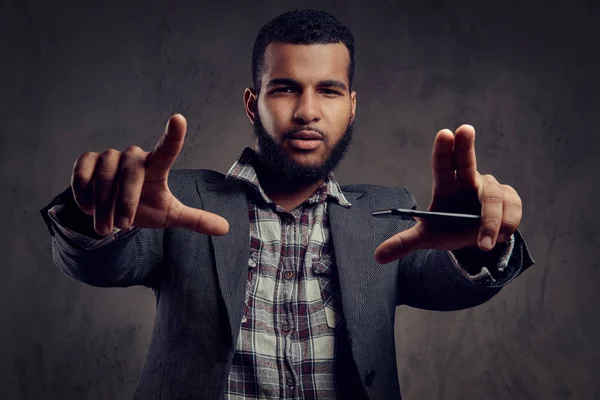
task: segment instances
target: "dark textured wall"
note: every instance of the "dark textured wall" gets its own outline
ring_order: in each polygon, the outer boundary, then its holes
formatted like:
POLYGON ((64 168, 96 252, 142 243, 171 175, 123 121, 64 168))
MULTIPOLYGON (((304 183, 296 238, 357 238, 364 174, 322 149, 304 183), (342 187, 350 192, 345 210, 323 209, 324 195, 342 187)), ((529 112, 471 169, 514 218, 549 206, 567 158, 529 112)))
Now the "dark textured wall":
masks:
POLYGON ((197 1, 146 2, 4 0, 0 1, 0 115, 2 123, 0 151, 2 230, 0 245, 2 276, 0 283, 0 399, 127 399, 131 394, 145 356, 154 316, 154 295, 144 288, 104 289, 89 287, 62 275, 52 264, 49 236, 37 210, 68 184, 73 161, 83 152, 139 145, 149 151, 161 134, 166 120, 175 111, 188 117, 189 137, 175 167, 226 170, 244 146, 252 143, 252 133, 241 104, 243 88, 250 83, 251 44, 260 26, 272 17, 291 8, 318 7, 335 14, 354 30, 357 42, 356 77, 358 112, 355 142, 337 175, 341 182, 404 185, 414 193, 422 208, 428 205, 431 181, 429 159, 434 135, 439 129, 469 123, 476 127, 479 169, 518 189, 524 203, 523 229, 537 264, 485 305, 461 312, 443 313, 400 308, 396 317, 399 375, 405 399, 600 399, 600 321, 598 314, 600 267, 598 128, 595 120, 599 107, 599 2, 490 2, 416 1, 244 2, 221 1, 209 6, 197 1))

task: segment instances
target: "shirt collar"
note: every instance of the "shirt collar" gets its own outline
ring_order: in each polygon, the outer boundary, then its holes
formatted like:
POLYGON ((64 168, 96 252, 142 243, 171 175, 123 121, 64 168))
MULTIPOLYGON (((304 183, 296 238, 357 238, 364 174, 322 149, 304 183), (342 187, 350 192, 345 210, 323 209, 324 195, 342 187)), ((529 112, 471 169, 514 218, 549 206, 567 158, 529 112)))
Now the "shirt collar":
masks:
MULTIPOLYGON (((260 185, 254 166, 256 155, 255 151, 251 147, 246 147, 238 158, 230 168, 226 175, 227 179, 237 179, 245 182, 259 194, 266 203, 270 204, 274 203, 266 194, 260 185)), ((330 198, 337 202, 341 206, 349 208, 351 205, 345 197, 341 188, 335 178, 331 171, 324 182, 305 203, 316 204, 323 202, 330 198)))

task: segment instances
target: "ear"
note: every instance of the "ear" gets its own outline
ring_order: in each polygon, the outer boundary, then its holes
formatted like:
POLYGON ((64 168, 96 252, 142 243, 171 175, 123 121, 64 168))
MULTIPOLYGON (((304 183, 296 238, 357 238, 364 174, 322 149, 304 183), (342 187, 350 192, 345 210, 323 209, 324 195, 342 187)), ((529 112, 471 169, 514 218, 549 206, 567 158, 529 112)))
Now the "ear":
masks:
POLYGON ((351 98, 352 107, 351 108, 351 121, 353 122, 355 118, 356 112, 356 91, 352 91, 350 96, 351 98))
POLYGON ((252 88, 246 88, 244 92, 243 98, 245 109, 247 116, 253 125, 256 120, 257 116, 258 102, 258 97, 255 90, 252 88))

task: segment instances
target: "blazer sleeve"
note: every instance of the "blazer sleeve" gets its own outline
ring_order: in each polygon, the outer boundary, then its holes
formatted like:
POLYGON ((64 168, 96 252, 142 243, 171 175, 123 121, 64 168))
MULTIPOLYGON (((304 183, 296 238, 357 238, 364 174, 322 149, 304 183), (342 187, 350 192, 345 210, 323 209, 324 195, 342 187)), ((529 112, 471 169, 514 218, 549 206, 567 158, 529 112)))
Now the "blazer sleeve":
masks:
MULTIPOLYGON (((489 258, 487 266, 474 264, 470 265, 471 270, 480 271, 484 268, 492 271, 493 279, 489 279, 484 282, 475 280, 465 273, 466 268, 457 268, 457 261, 451 252, 439 250, 422 250, 416 251, 399 260, 398 287, 397 305, 405 305, 426 310, 447 311, 465 309, 479 305, 487 301, 497 294, 501 289, 534 264, 533 260, 521 232, 517 230, 510 241, 511 251, 507 252, 501 247, 506 245, 498 243, 496 251, 497 256, 489 258), (509 256, 506 261, 503 256, 509 256)), ((466 254, 461 256, 461 262, 475 259, 466 254)), ((413 197, 406 191, 412 203, 411 208, 417 208, 413 197)), ((412 222, 409 227, 416 223, 412 222)))
POLYGON ((90 237, 90 233, 79 237, 89 237, 89 242, 97 245, 82 246, 82 240, 74 240, 73 236, 64 233, 77 231, 76 225, 90 225, 92 217, 80 211, 73 197, 70 185, 39 211, 51 236, 51 244, 53 261, 60 271, 77 280, 90 285, 100 287, 124 287, 140 285, 151 287, 158 287, 161 274, 163 254, 163 229, 145 229, 136 227, 128 231, 122 230, 112 234, 103 240, 99 238, 90 237), (51 217, 49 212, 52 208, 61 210, 60 215, 55 215, 54 219, 60 219, 61 226, 51 217))

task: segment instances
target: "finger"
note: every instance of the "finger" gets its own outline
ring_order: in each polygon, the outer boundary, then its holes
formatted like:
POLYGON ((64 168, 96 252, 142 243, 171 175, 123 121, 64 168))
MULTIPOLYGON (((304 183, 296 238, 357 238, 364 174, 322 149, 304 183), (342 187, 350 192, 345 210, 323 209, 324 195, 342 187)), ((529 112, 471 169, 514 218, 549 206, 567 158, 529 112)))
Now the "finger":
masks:
POLYGON ((144 165, 147 153, 137 146, 129 146, 121 155, 119 177, 119 181, 115 204, 115 214, 114 218, 116 226, 121 229, 129 228, 134 220, 144 182, 145 174, 144 165))
POLYGON ((75 201, 81 210, 92 217, 94 210, 94 200, 92 180, 99 154, 95 152, 87 152, 78 157, 74 163, 73 170, 71 177, 71 187, 75 201))
POLYGON ((503 215, 500 230, 497 241, 500 242, 506 242, 510 236, 514 234, 518 227, 522 218, 522 201, 515 189, 508 185, 501 185, 503 192, 503 215))
POLYGON ((449 129, 443 129, 438 132, 435 138, 432 155, 433 193, 435 197, 449 195, 446 189, 452 187, 449 184, 455 180, 455 172, 453 164, 453 159, 454 135, 449 129))
POLYGON ((429 248, 434 248, 435 244, 424 235, 422 224, 418 223, 412 227, 393 236, 382 243, 375 251, 375 258, 378 263, 383 264, 399 259, 414 251, 429 248))
POLYGON ((113 229, 115 189, 115 176, 118 171, 120 154, 117 150, 109 149, 99 155, 94 178, 94 226, 97 233, 101 235, 108 235, 113 229))
POLYGON ((503 211, 503 192, 501 186, 493 176, 489 175, 484 175, 480 177, 480 182, 478 186, 478 192, 481 205, 481 221, 478 239, 479 247, 483 250, 491 250, 495 245, 496 241, 502 221, 503 211))
POLYGON ((181 203, 175 199, 176 205, 169 210, 169 214, 167 218, 167 227, 175 226, 188 229, 205 234, 218 236, 225 235, 229 230, 229 224, 224 218, 216 214, 210 212, 189 207, 181 203))
POLYGON ((456 169, 456 174, 458 179, 464 181, 471 186, 475 188, 477 171, 475 147, 475 129, 470 125, 463 125, 458 128, 455 135, 454 154, 454 165, 456 169))
POLYGON ((186 119, 180 114, 175 114, 169 119, 164 133, 152 152, 148 155, 146 176, 148 180, 153 181, 167 179, 169 171, 172 165, 180 152, 183 145, 187 127, 186 119))

